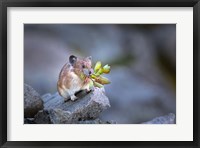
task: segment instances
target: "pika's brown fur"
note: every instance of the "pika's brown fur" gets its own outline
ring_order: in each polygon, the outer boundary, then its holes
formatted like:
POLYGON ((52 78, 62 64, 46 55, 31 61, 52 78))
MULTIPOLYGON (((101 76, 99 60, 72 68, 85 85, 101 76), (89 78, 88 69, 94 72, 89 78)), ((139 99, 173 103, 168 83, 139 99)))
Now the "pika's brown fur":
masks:
POLYGON ((90 81, 89 76, 92 72, 92 64, 91 57, 84 58, 82 59, 77 57, 73 55, 72 54, 69 58, 69 62, 64 65, 60 72, 58 81, 57 86, 58 91, 61 96, 65 98, 65 102, 66 101, 69 99, 71 99, 73 101, 78 98, 75 95, 75 93, 85 89, 88 91, 90 91, 89 85, 91 80, 90 81))

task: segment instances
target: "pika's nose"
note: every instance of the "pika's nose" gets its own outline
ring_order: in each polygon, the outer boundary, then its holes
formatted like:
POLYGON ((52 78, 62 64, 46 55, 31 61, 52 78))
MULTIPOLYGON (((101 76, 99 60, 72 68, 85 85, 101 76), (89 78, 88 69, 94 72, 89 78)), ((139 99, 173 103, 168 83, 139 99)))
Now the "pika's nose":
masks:
POLYGON ((89 74, 90 76, 93 72, 93 69, 89 70, 89 74))

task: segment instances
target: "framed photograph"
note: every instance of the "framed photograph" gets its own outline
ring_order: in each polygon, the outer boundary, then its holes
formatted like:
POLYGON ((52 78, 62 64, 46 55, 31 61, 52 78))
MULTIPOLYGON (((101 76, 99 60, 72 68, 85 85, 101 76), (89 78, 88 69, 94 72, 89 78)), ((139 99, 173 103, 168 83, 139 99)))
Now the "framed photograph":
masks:
POLYGON ((23 1, 10 0, 1 2, 1 41, 1 95, 0 99, 1 147, 83 147, 116 147, 200 147, 199 124, 199 112, 198 77, 199 32, 200 2, 196 0, 166 0, 161 2, 156 0, 104 1, 85 1, 73 0, 59 1, 37 0, 23 1))

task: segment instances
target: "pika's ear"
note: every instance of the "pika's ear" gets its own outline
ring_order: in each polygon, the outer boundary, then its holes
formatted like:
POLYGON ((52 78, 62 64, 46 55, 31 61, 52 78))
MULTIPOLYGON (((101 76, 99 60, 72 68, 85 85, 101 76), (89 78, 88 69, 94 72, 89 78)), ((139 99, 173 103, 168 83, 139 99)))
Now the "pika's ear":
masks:
POLYGON ((90 56, 86 58, 89 60, 92 60, 92 56, 90 56))
POLYGON ((72 66, 77 60, 77 57, 73 55, 72 55, 69 57, 69 61, 72 66))

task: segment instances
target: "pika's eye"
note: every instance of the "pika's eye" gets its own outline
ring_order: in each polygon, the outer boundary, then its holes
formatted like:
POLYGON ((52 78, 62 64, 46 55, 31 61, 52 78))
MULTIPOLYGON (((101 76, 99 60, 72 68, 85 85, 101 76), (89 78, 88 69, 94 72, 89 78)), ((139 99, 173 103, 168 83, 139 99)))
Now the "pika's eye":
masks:
POLYGON ((82 68, 85 68, 85 65, 82 65, 82 68))

